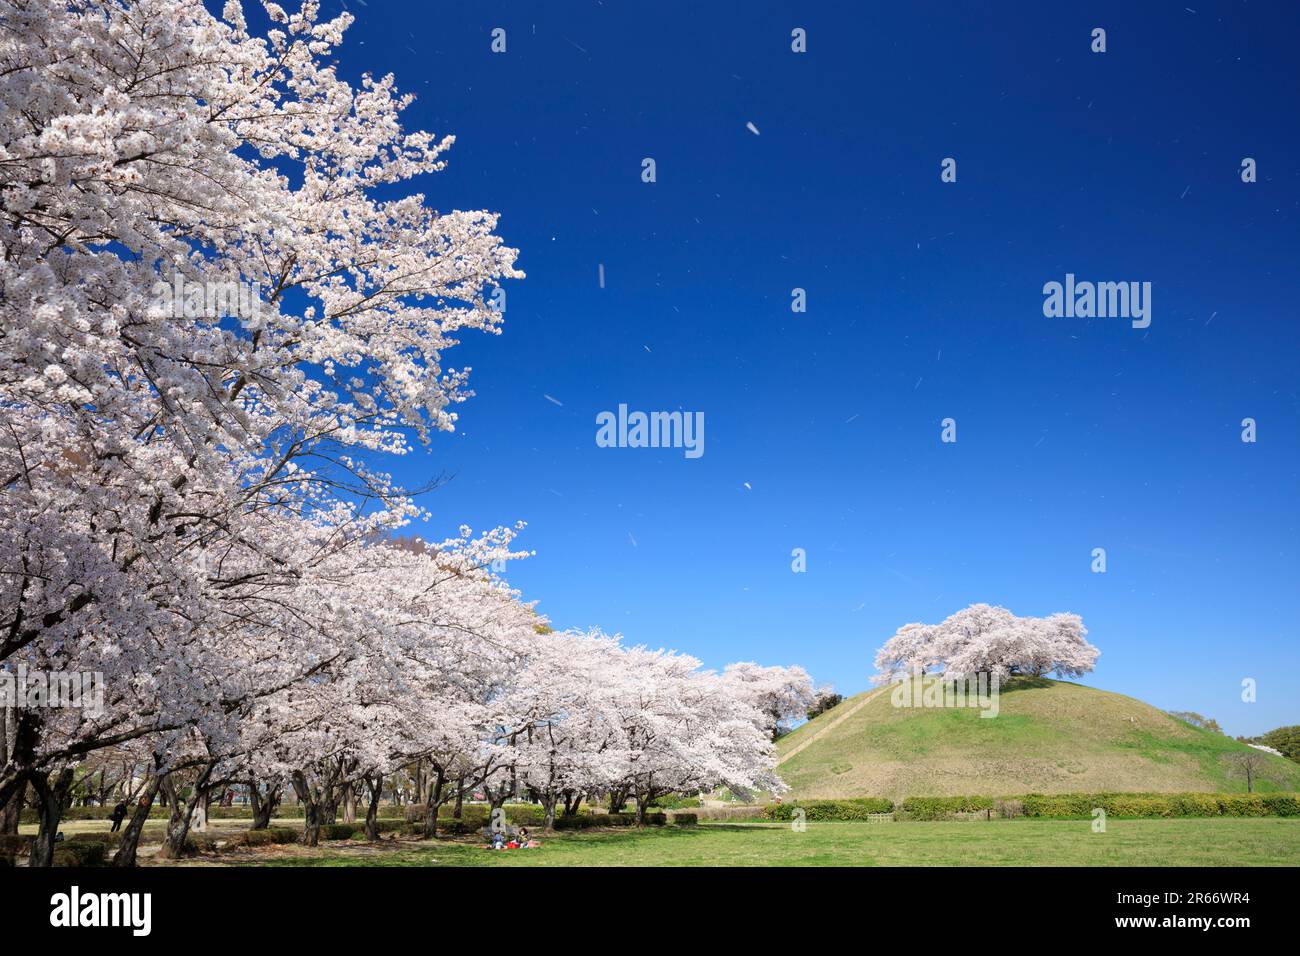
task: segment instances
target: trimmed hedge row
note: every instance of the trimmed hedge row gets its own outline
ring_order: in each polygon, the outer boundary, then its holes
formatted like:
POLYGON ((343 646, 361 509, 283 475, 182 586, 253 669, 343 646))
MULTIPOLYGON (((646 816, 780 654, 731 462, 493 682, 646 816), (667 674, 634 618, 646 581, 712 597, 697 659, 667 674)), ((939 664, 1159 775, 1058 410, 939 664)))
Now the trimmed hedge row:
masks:
POLYGON ((1300 816, 1300 794, 1288 793, 1246 794, 1160 793, 1101 793, 1097 794, 1028 795, 1020 799, 1026 816, 1044 818, 1090 818, 1094 809, 1102 808, 1108 816, 1142 818, 1206 817, 1261 817, 1268 816, 1291 817, 1300 816))
MULTIPOLYGON (((557 815, 554 822, 556 830, 620 827, 636 826, 636 814, 621 812, 619 813, 603 813, 581 814, 566 817, 557 815)), ((665 826, 669 822, 667 813, 660 811, 650 811, 645 814, 645 824, 652 826, 665 826)))
POLYGON ((971 813, 989 811, 994 807, 994 798, 981 796, 951 796, 949 797, 911 797, 904 799, 900 807, 907 819, 922 821, 947 820, 957 813, 971 813))
POLYGON ((813 800, 784 804, 767 804, 762 809, 762 816, 768 820, 787 821, 793 819, 795 809, 803 809, 807 821, 866 821, 870 814, 891 812, 895 807, 890 799, 873 797, 841 800, 813 800))
POLYGON ((950 820, 962 815, 991 813, 994 817, 1090 818, 1095 807, 1103 809, 1108 816, 1140 818, 1215 817, 1300 817, 1300 793, 1234 794, 1184 793, 1074 793, 1052 795, 1032 794, 1016 798, 976 796, 908 797, 897 805, 884 798, 867 798, 847 800, 813 800, 762 807, 762 817, 767 820, 790 821, 795 808, 803 808, 808 821, 863 821, 872 813, 900 812, 899 819, 918 821, 950 820))
POLYGON ((97 831, 72 834, 66 838, 66 842, 97 842, 109 847, 119 847, 123 835, 121 830, 115 833, 106 831, 97 831))
MULTIPOLYGON (((1075 793, 996 798, 980 796, 908 797, 899 804, 882 797, 798 801, 745 808, 702 808, 691 815, 698 819, 756 819, 788 822, 795 808, 804 809, 808 821, 866 821, 871 814, 901 811, 899 818, 921 821, 953 819, 955 815, 992 811, 994 816, 1020 816, 1040 818, 1089 818, 1095 808, 1104 809, 1108 816, 1140 818, 1300 816, 1300 793, 1231 794, 1147 793, 1075 793)), ((489 807, 484 804, 463 804, 461 818, 453 818, 451 804, 439 808, 438 830, 450 834, 469 834, 489 824, 489 807)), ((379 832, 421 833, 425 810, 421 805, 379 807, 379 832)), ((556 814, 556 829, 624 826, 623 817, 634 822, 633 813, 594 813, 585 806, 573 817, 556 814)), ((533 804, 506 804, 503 809, 510 825, 541 828, 545 819, 543 807, 533 804)), ((65 811, 65 821, 107 819, 111 807, 74 807, 65 811)), ((360 823, 323 825, 323 839, 348 839, 365 828, 360 823)), ((209 820, 252 818, 250 807, 213 807, 209 820)), ((76 834, 69 839, 116 845, 118 834, 76 834)), ((302 818, 302 807, 282 807, 273 814, 278 819, 302 818)), ((662 812, 647 814, 650 825, 663 825, 668 822, 662 812)), ((196 850, 210 849, 210 838, 195 833, 196 850)), ((167 819, 168 808, 153 807, 150 819, 167 819)), ((34 811, 24 811, 22 823, 35 823, 34 811)), ((6 849, 5 837, 0 837, 0 857, 13 851, 6 849)), ((675 823, 687 815, 677 812, 675 823)))
MULTIPOLYGON (((93 843, 67 844, 61 842, 55 849, 53 857, 53 867, 74 867, 101 866, 105 864, 106 856, 103 844, 93 843)), ((14 867, 19 856, 26 858, 27 853, 0 852, 0 867, 14 867)))
MULTIPOLYGON (((462 813, 459 818, 453 817, 453 807, 445 805, 439 808, 438 819, 439 829, 455 825, 457 820, 462 825, 471 829, 477 829, 486 825, 489 819, 489 807, 484 804, 467 804, 462 806, 462 813)), ((527 826, 540 826, 544 819, 544 811, 540 806, 524 804, 508 804, 503 806, 506 820, 511 824, 527 826)), ((422 824, 425 818, 426 810, 421 804, 399 808, 405 811, 404 817, 407 823, 422 824)))
MULTIPOLYGON (((423 820, 426 810, 423 804, 394 805, 382 803, 377 812, 378 819, 415 821, 423 820)), ((114 809, 110 806, 79 806, 66 808, 62 816, 63 821, 109 820, 114 809)), ((228 807, 212 806, 208 814, 208 820, 250 820, 253 816, 252 808, 245 805, 228 807)), ((506 816, 513 821, 515 815, 534 818, 539 825, 544 817, 543 807, 535 804, 505 804, 506 816)), ((301 819, 305 817, 302 805, 283 805, 277 807, 272 815, 276 819, 301 819)), ((487 805, 465 803, 462 808, 462 818, 473 813, 479 813, 486 819, 487 805)), ((170 814, 169 808, 156 804, 150 810, 149 819, 167 819, 170 814)), ((35 809, 25 808, 20 817, 20 823, 33 824, 39 822, 35 809)), ((451 818, 454 807, 450 802, 439 807, 439 818, 451 818)), ((684 800, 674 806, 698 805, 698 801, 684 800)), ((359 804, 358 815, 364 817, 365 807, 359 804)), ((583 805, 578 813, 589 813, 589 808, 583 805)), ((129 805, 128 819, 135 809, 134 805, 129 805)), ((523 825, 533 825, 533 820, 526 820, 523 825)))
POLYGON ((266 829, 248 830, 233 836, 228 842, 228 847, 251 847, 292 843, 297 842, 302 834, 296 829, 284 827, 275 827, 266 829))
POLYGON ((102 842, 86 841, 65 841, 56 845, 53 856, 53 867, 76 867, 99 866, 104 865, 106 858, 106 844, 102 842))
MULTIPOLYGON (((109 854, 120 844, 121 837, 120 833, 96 833, 76 834, 55 844, 54 866, 90 866, 103 865, 109 854)), ((28 858, 35 836, 27 834, 14 835, 0 835, 0 865, 13 864, 17 858, 28 858)))
MULTIPOLYGON (((112 806, 103 807, 99 806, 79 806, 66 808, 61 816, 62 821, 108 820, 111 816, 112 806)), ((29 807, 24 809, 20 815, 20 824, 35 824, 40 821, 36 810, 29 807)), ((154 804, 150 811, 149 819, 167 819, 170 811, 166 808, 154 804)), ((135 810, 134 806, 129 806, 127 821, 135 810)))
POLYGON ((768 818, 764 817, 765 805, 752 804, 754 805, 736 805, 717 807, 705 807, 692 811, 698 820, 744 822, 760 822, 768 818))
MULTIPOLYGON (((528 827, 539 827, 543 825, 545 817, 544 807, 534 804, 504 804, 503 809, 508 823, 528 827)), ((487 825, 490 818, 489 807, 485 804, 463 804, 460 822, 471 829, 477 829, 487 825)), ((425 808, 419 804, 403 808, 407 822, 422 823, 425 816, 425 808)), ((439 808, 438 825, 440 830, 455 823, 457 818, 452 816, 453 806, 445 805, 439 808)), ((587 809, 583 808, 574 816, 579 817, 591 815, 587 809)), ((557 810, 556 820, 567 819, 557 810)))
MULTIPOLYGON (((242 805, 238 806, 219 807, 215 806, 209 809, 208 820, 228 819, 251 820, 254 814, 251 806, 242 805)), ((300 805, 294 806, 277 806, 271 816, 277 818, 293 818, 300 819, 304 817, 304 808, 300 805)))
MULTIPOLYGON (((557 815, 554 820, 555 830, 574 830, 596 828, 630 827, 635 825, 636 819, 633 813, 581 813, 569 816, 557 815)), ((489 818, 485 808, 475 808, 484 812, 470 813, 468 807, 460 820, 439 817, 438 830, 440 834, 455 835, 468 835, 476 833, 488 826, 489 818)), ((538 807, 524 807, 515 808, 506 807, 508 824, 540 830, 544 824, 544 815, 538 807), (520 809, 524 812, 511 812, 520 809)), ((669 822, 669 815, 664 812, 647 812, 646 817, 647 826, 666 826, 669 822)), ((424 832, 421 823, 408 823, 402 832, 409 835, 420 835, 424 832)), ((695 814, 676 814, 676 822, 681 822, 681 817, 691 817, 695 823, 695 814)))
MULTIPOLYGON (((320 839, 329 841, 338 840, 346 840, 365 837, 365 825, 363 821, 351 823, 322 824, 320 828, 320 839)), ((390 820, 376 819, 376 831, 381 834, 395 831, 408 832, 421 831, 420 825, 398 820, 390 820)), ((289 831, 301 836, 301 831, 295 829, 290 831, 289 828, 272 828, 268 831, 247 831, 251 832, 272 832, 289 831)), ((268 841, 272 842, 285 842, 283 841, 268 841)))

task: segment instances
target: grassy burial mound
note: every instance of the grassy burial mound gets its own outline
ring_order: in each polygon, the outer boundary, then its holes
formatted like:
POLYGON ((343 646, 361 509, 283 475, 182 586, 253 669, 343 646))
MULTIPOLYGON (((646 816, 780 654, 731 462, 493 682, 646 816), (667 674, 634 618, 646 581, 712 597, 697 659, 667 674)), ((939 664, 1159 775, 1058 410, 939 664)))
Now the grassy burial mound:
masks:
POLYGON ((1199 729, 1135 699, 1073 683, 1026 677, 1003 685, 996 718, 981 718, 979 708, 894 707, 889 686, 847 699, 778 741, 779 771, 795 797, 816 798, 974 794, 994 796, 1033 793, 1099 792, 1245 792, 1247 785, 1233 755, 1258 754, 1254 785, 1256 792, 1300 790, 1300 764, 1256 751, 1223 735, 1199 729))

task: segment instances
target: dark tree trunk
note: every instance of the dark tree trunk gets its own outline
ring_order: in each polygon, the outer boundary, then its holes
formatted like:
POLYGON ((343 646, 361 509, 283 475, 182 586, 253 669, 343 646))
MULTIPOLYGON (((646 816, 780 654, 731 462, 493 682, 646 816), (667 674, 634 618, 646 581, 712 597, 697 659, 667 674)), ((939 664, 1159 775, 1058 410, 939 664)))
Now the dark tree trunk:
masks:
POLYGON ((0 833, 16 833, 25 800, 31 773, 35 764, 35 752, 39 739, 41 720, 38 714, 7 707, 0 709, 0 769, 0 819, 3 823, 0 833))
POLYGON ((444 793, 446 776, 444 768, 436 763, 432 791, 426 796, 425 833, 426 838, 434 838, 437 834, 437 816, 444 799, 444 793))
POLYGON ((453 812, 453 817, 458 820, 462 817, 463 798, 465 790, 465 778, 463 774, 457 777, 455 801, 453 812))
POLYGON ((39 818, 39 832, 31 848, 29 867, 52 867, 57 833, 74 775, 73 768, 64 768, 51 786, 48 773, 36 773, 30 776, 35 793, 39 818))
POLYGON ((152 806, 161 784, 161 777, 155 772, 150 778, 132 814, 131 819, 123 833, 112 863, 115 867, 135 867, 139 841, 145 824, 149 816, 152 806))
POLYGON ((340 783, 348 778, 354 766, 354 762, 340 756, 329 765, 329 771, 321 787, 321 822, 327 824, 335 824, 338 820, 339 805, 349 784, 340 783))
POLYGON ((180 798, 174 791, 170 797, 170 813, 163 842, 156 856, 161 859, 178 859, 186 853, 186 844, 192 820, 191 802, 180 798))
POLYGON ((17 785, 11 792, 8 798, 0 807, 0 835, 17 835, 22 811, 24 806, 28 784, 25 778, 19 781, 17 785))
POLYGON ((558 796, 554 791, 548 790, 542 794, 542 802, 544 809, 543 831, 550 833, 554 828, 555 812, 558 796))
POLYGON ((563 816, 572 816, 577 813, 584 797, 583 793, 569 790, 564 793, 564 803, 563 816))
POLYGON ((181 799, 177 791, 174 777, 169 772, 159 786, 164 805, 170 810, 163 843, 158 855, 163 858, 175 858, 180 856, 184 841, 188 833, 189 814, 184 812, 181 799))
POLYGON ((171 812, 163 845, 158 853, 161 858, 179 859, 187 852, 186 843, 193 822, 194 810, 199 807, 204 807, 205 821, 210 795, 209 780, 217 762, 213 761, 206 765, 195 782, 193 792, 189 799, 184 798, 177 789, 170 774, 162 786, 171 806, 171 812))
POLYGON ((255 778, 251 778, 248 784, 249 790, 249 802, 251 809, 251 815, 250 830, 266 829, 269 824, 270 814, 264 807, 266 806, 259 791, 259 786, 255 778))
POLYGON ((313 793, 302 771, 295 770, 292 775, 292 781, 294 789, 304 809, 304 822, 303 845, 315 848, 319 843, 321 823, 320 809, 317 796, 313 793))
POLYGON ((622 812, 623 808, 629 797, 629 792, 628 788, 618 788, 610 792, 609 808, 609 812, 614 813, 622 812))
POLYGON ((365 832, 367 840, 375 842, 380 838, 377 825, 377 812, 382 794, 383 780, 382 773, 364 776, 364 781, 369 796, 365 820, 365 832))
POLYGON ((320 809, 316 801, 309 798, 303 802, 304 814, 304 833, 303 842, 305 846, 315 847, 319 844, 322 821, 320 817, 320 809))
POLYGON ((416 761, 413 773, 415 785, 414 802, 419 803, 427 804, 428 800, 428 778, 424 768, 424 761, 421 759, 416 761))
POLYGON ((275 810, 279 807, 281 788, 278 784, 269 788, 264 796, 261 792, 255 779, 249 783, 250 796, 253 812, 251 829, 268 829, 275 810))
POLYGON ((356 799, 356 788, 354 783, 350 782, 344 785, 343 794, 343 822, 351 824, 356 822, 356 812, 357 808, 356 799))

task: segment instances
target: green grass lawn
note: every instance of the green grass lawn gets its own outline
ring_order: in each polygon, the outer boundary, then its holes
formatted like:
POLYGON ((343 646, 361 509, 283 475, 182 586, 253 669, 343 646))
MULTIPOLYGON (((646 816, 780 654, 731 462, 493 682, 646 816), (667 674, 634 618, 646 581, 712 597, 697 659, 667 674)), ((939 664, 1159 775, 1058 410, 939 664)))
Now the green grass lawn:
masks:
POLYGON ((753 866, 1044 865, 1123 866, 1129 865, 1264 866, 1300 865, 1300 819, 1251 819, 1108 820, 1106 833, 1092 833, 1090 821, 1036 820, 920 823, 810 823, 804 833, 779 824, 705 824, 700 827, 569 833, 546 838, 539 849, 493 852, 471 843, 448 840, 351 847, 337 843, 315 851, 300 847, 280 858, 227 861, 236 864, 335 866, 753 866))
MULTIPOLYGON (((856 695, 783 737, 777 744, 781 761, 777 770, 792 792, 786 799, 884 796, 899 800, 908 796, 966 795, 1011 796, 1032 793, 1099 792, 1247 792, 1247 781, 1233 770, 1232 757, 1253 751, 1228 736, 1193 727, 1135 699, 1073 683, 1043 679, 1019 679, 1003 685, 996 717, 985 718, 974 708, 894 707, 890 689, 856 695)), ((1300 765, 1285 758, 1263 755, 1264 766, 1253 783, 1256 792, 1300 790, 1300 765)))

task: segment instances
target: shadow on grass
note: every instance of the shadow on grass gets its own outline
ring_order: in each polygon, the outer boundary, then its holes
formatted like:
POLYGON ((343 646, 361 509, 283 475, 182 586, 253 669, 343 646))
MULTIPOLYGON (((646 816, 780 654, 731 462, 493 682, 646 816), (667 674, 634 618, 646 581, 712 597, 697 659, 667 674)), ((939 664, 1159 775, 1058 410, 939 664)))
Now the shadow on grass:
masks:
POLYGON ((388 866, 483 866, 528 864, 535 856, 539 863, 543 856, 581 854, 585 849, 611 848, 636 845, 646 841, 682 843, 716 832, 743 833, 759 828, 782 828, 784 824, 765 821, 761 824, 709 823, 692 827, 613 828, 537 835, 542 844, 541 848, 498 851, 489 850, 480 840, 451 836, 442 836, 429 839, 357 844, 345 841, 338 844, 337 849, 369 850, 371 852, 328 852, 336 847, 323 847, 327 852, 319 854, 239 861, 230 864, 279 867, 388 866))

